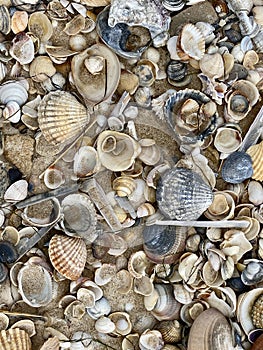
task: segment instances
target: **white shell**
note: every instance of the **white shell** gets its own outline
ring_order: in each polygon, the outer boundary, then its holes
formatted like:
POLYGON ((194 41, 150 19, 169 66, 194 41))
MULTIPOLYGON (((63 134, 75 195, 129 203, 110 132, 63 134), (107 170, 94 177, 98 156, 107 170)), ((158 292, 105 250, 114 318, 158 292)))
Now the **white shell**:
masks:
POLYGON ((95 148, 90 146, 82 146, 75 155, 74 157, 74 161, 73 168, 75 174, 79 177, 83 177, 91 175, 98 171, 99 167, 99 162, 97 152, 95 148))
POLYGON ((44 173, 44 177, 43 179, 46 186, 50 189, 55 189, 59 187, 64 183, 65 183, 65 178, 63 172, 58 168, 54 166, 53 167, 49 167, 44 173))
POLYGON ((4 200, 8 202, 15 202, 20 201, 26 198, 27 194, 28 184, 26 180, 18 180, 10 186, 9 186, 4 195, 4 200))

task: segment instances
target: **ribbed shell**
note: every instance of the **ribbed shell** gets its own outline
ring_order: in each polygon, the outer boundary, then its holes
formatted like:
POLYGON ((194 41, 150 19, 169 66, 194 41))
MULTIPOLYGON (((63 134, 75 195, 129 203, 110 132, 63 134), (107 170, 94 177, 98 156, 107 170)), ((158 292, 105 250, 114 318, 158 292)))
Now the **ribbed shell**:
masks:
POLYGON ((61 235, 55 234, 52 238, 49 245, 49 257, 53 266, 59 273, 65 277, 70 280, 77 280, 81 275, 85 265, 87 256, 86 245, 84 241, 80 238, 73 237, 69 237, 61 235))
POLYGON ((164 7, 170 11, 179 11, 184 7, 186 2, 183 0, 163 0, 162 4, 163 4, 164 7))
POLYGON ((3 330, 0 333, 0 349, 3 350, 30 350, 32 349, 31 345, 31 341, 29 335, 23 330, 18 328, 8 329, 7 331, 3 330))
POLYGON ((182 335, 182 327, 178 321, 176 320, 172 321, 165 321, 161 322, 157 325, 157 329, 161 332, 163 340, 167 343, 176 343, 181 341, 182 335))
POLYGON ((47 94, 42 100, 38 108, 38 118, 39 126, 46 140, 54 144, 63 142, 75 136, 82 131, 89 121, 89 114, 86 108, 72 95, 68 92, 62 91, 55 91, 47 94))
POLYGON ((252 160, 253 173, 252 178, 259 181, 263 181, 263 141, 259 142, 261 143, 252 146, 248 149, 246 153, 248 153, 250 156, 252 160))
POLYGON ((9 181, 6 168, 5 167, 3 163, 1 163, 0 166, 0 202, 1 202, 4 196, 4 194, 9 185, 9 181))
POLYGON ((186 229, 180 227, 157 225, 153 225, 149 226, 146 226, 143 232, 144 246, 144 250, 149 259, 157 263, 171 263, 175 261, 183 251, 185 246, 185 242, 187 235, 186 229))
POLYGON ((162 213, 166 218, 178 220, 195 220, 199 218, 205 210, 209 207, 213 200, 213 194, 211 189, 202 179, 197 173, 185 168, 172 168, 164 173, 164 174, 160 179, 157 185, 156 193, 156 197, 159 208, 162 213))
POLYGON ((199 60, 202 58, 205 52, 205 40, 201 32, 196 26, 191 23, 187 23, 183 28, 181 32, 180 43, 182 50, 192 58, 199 60))
POLYGON ((247 153, 243 152, 233 152, 224 162, 221 170, 221 174, 224 181, 234 184, 240 183, 249 178, 253 175, 252 159, 251 158, 247 153))

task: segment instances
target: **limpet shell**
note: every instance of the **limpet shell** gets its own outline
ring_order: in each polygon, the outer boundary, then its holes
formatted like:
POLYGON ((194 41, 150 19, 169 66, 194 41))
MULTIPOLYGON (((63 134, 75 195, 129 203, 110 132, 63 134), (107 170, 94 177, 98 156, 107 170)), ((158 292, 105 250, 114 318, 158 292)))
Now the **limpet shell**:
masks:
POLYGON ((81 238, 71 237, 56 234, 52 238, 49 245, 49 257, 52 264, 57 271, 62 275, 68 279, 73 280, 77 280, 81 275, 84 269, 87 257, 86 244, 81 238))
POLYGON ((0 346, 2 350, 30 350, 32 349, 29 335, 24 330, 17 328, 13 328, 15 329, 10 329, 6 331, 2 330, 0 333, 0 346))

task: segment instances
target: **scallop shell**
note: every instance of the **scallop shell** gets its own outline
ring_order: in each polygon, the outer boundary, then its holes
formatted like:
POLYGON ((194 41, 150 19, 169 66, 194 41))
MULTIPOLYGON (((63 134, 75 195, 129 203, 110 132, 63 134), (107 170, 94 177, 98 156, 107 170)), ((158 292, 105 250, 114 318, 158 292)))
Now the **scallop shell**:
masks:
POLYGON ((200 30, 194 25, 190 23, 184 26, 180 34, 180 45, 183 51, 191 57, 197 60, 200 60, 203 56, 205 52, 205 40, 200 30))
POLYGON ((171 263, 176 261, 182 253, 184 249, 185 245, 185 241, 187 236, 187 232, 185 228, 170 226, 154 225, 146 226, 143 231, 144 246, 144 250, 148 258, 153 261, 157 263, 171 263))
POLYGON ((224 162, 221 170, 221 174, 224 181, 234 184, 236 184, 240 183, 249 178, 253 175, 252 159, 251 158, 247 153, 243 152, 238 152, 236 151, 229 155, 229 156, 224 162))
POLYGON ((85 127, 89 121, 89 114, 86 108, 78 102, 76 98, 68 92, 62 91, 53 91, 44 96, 38 108, 38 116, 39 126, 46 140, 54 144, 64 142, 80 133, 85 127))
POLYGON ((252 178, 259 181, 263 181, 263 141, 259 142, 261 143, 252 146, 248 149, 246 153, 251 156, 252 161, 253 173, 252 178))
POLYGON ((166 218, 180 220, 197 220, 213 201, 213 194, 211 189, 202 179, 197 173, 185 168, 172 168, 164 173, 157 184, 156 197, 158 206, 161 212, 166 218))
POLYGON ((86 245, 84 241, 80 238, 73 237, 69 237, 61 235, 55 234, 52 238, 49 245, 49 257, 52 264, 57 271, 62 275, 68 279, 73 280, 77 280, 81 275, 84 269, 86 261, 87 256, 86 245))
POLYGON ((23 330, 18 328, 13 328, 15 329, 10 329, 6 331, 2 330, 0 333, 0 344, 1 350, 30 350, 32 349, 29 335, 23 330))

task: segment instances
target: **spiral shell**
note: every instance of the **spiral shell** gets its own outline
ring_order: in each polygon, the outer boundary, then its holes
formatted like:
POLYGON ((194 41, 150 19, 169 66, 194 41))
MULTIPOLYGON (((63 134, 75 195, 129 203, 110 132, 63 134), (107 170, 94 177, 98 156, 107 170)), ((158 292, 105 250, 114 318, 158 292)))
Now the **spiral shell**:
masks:
POLYGON ((55 91, 47 94, 40 103, 38 109, 38 116, 39 126, 46 140, 54 144, 64 142, 70 138, 75 136, 82 131, 89 121, 89 114, 84 106, 78 102, 76 98, 68 92, 62 91, 55 91))
POLYGON ((3 330, 0 333, 0 346, 1 350, 30 350, 32 349, 29 335, 23 330, 18 328, 8 329, 7 331, 3 330))
POLYGON ((252 146, 248 149, 246 153, 249 154, 252 160, 253 173, 252 178, 259 181, 263 181, 263 141, 259 142, 261 143, 252 146))
POLYGON ((62 275, 68 279, 73 280, 77 280, 81 275, 85 265, 87 256, 86 246, 84 241, 80 238, 73 237, 69 237, 61 235, 55 234, 52 238, 49 245, 49 257, 54 268, 62 275))
POLYGON ((172 168, 164 173, 157 184, 156 195, 157 202, 160 210, 164 216, 170 219, 183 220, 195 220, 199 218, 205 210, 209 207, 213 200, 213 196, 211 188, 207 185, 197 173, 185 168, 172 168))

